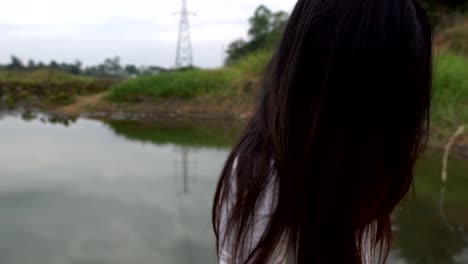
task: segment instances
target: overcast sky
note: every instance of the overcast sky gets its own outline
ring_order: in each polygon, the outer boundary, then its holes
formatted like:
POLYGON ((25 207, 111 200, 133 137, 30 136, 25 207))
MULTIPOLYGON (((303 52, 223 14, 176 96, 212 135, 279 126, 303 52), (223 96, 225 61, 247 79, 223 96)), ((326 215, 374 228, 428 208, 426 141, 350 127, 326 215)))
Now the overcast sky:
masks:
MULTIPOLYGON (((179 18, 171 14, 180 10, 182 0, 18 0, 3 2, 0 12, 0 63, 8 63, 12 54, 18 56, 25 61, 30 58, 47 62, 53 59, 60 61, 72 62, 79 58, 85 65, 100 63, 107 57, 120 56, 123 64, 156 65, 170 67, 174 65, 179 18)), ((221 65, 223 60, 223 50, 234 38, 245 37, 248 27, 248 19, 258 5, 264 4, 274 11, 282 10, 291 12, 296 0, 187 0, 189 9, 198 15, 190 18, 195 65, 205 67, 216 67, 221 65)))

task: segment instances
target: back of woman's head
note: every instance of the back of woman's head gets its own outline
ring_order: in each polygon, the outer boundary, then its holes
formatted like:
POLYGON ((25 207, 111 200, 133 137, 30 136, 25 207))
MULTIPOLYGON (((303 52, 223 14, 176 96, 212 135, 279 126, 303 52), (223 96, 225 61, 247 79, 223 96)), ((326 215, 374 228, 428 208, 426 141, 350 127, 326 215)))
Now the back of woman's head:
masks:
POLYGON ((372 253, 384 262, 388 253, 391 237, 390 214, 411 187, 413 165, 424 147, 428 128, 431 84, 431 29, 425 14, 416 0, 299 0, 285 29, 284 34, 267 68, 254 114, 227 161, 218 185, 213 210, 214 229, 219 239, 220 216, 228 202, 232 202, 225 225, 228 234, 233 241, 231 253, 235 263, 268 263, 277 248, 286 242, 294 249, 297 263, 362 263, 365 256, 372 253), (265 194, 267 183, 272 177, 277 190, 276 204, 264 234, 254 249, 244 252, 249 239, 256 210, 265 194))

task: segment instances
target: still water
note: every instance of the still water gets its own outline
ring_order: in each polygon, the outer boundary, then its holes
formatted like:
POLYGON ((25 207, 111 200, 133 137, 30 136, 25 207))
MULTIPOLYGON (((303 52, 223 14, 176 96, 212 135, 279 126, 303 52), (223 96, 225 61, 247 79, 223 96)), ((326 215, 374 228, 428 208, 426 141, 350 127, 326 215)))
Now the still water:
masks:
MULTIPOLYGON (((117 121, 107 122, 86 119, 70 120, 37 115, 6 114, 0 117, 0 263, 5 264, 105 264, 109 263, 142 264, 155 264, 215 263, 214 242, 210 222, 211 200, 218 174, 227 155, 227 150, 237 131, 237 127, 177 122, 157 124, 117 121)), ((416 197, 408 199, 395 218, 395 248, 392 253, 390 263, 398 264, 415 263, 468 263, 468 161, 451 159, 447 190, 441 190, 439 181, 440 153, 431 150, 419 165, 416 197)))

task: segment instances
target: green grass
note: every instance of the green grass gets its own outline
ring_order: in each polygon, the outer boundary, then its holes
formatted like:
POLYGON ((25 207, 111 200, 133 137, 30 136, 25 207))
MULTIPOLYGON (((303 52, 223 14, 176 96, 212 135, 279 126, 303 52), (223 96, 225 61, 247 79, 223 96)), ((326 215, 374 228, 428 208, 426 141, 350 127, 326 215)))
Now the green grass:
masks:
POLYGON ((111 93, 110 99, 117 101, 135 101, 142 97, 147 97, 155 99, 160 98, 174 97, 181 98, 192 98, 198 95, 214 92, 218 92, 228 88, 231 84, 239 75, 237 71, 230 69, 220 69, 216 70, 191 70, 176 72, 163 73, 156 75, 148 75, 134 79, 130 79, 114 86, 111 93))
POLYGON ((226 67, 215 70, 192 70, 162 73, 157 75, 151 75, 127 80, 113 87, 110 98, 111 100, 123 102, 128 101, 139 101, 144 98, 150 98, 155 99, 172 97, 188 99, 212 93, 224 93, 230 96, 237 96, 244 92, 242 88, 251 81, 259 78, 262 74, 268 61, 271 56, 271 51, 264 50, 248 55, 226 67), (232 91, 237 90, 237 92, 232 91))
POLYGON ((432 109, 432 120, 434 125, 439 126, 452 128, 462 124, 468 124, 468 58, 450 51, 445 51, 436 55, 434 62, 433 102, 432 109))
POLYGON ((60 71, 48 70, 21 71, 21 70, 0 70, 0 82, 29 83, 27 84, 36 83, 54 83, 58 84, 79 82, 84 83, 91 83, 94 79, 90 77, 77 76, 60 71))
POLYGON ((244 77, 249 77, 253 78, 260 77, 264 72, 265 68, 271 57, 272 52, 268 50, 265 50, 257 52, 248 55, 240 59, 232 64, 232 67, 239 71, 244 77))

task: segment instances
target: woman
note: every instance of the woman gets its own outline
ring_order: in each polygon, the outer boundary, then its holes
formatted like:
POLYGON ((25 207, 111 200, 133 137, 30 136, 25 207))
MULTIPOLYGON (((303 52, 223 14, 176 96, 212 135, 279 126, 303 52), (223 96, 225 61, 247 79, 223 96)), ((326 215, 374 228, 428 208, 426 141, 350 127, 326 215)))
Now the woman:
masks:
POLYGON ((428 128, 431 88, 432 54, 431 29, 427 17, 416 0, 299 0, 285 29, 282 39, 267 68, 254 114, 228 158, 220 178, 215 195, 213 211, 213 224, 217 240, 220 263, 285 263, 289 264, 318 263, 363 263, 386 262, 391 240, 390 214, 408 191, 413 181, 412 167, 425 146, 428 128))

